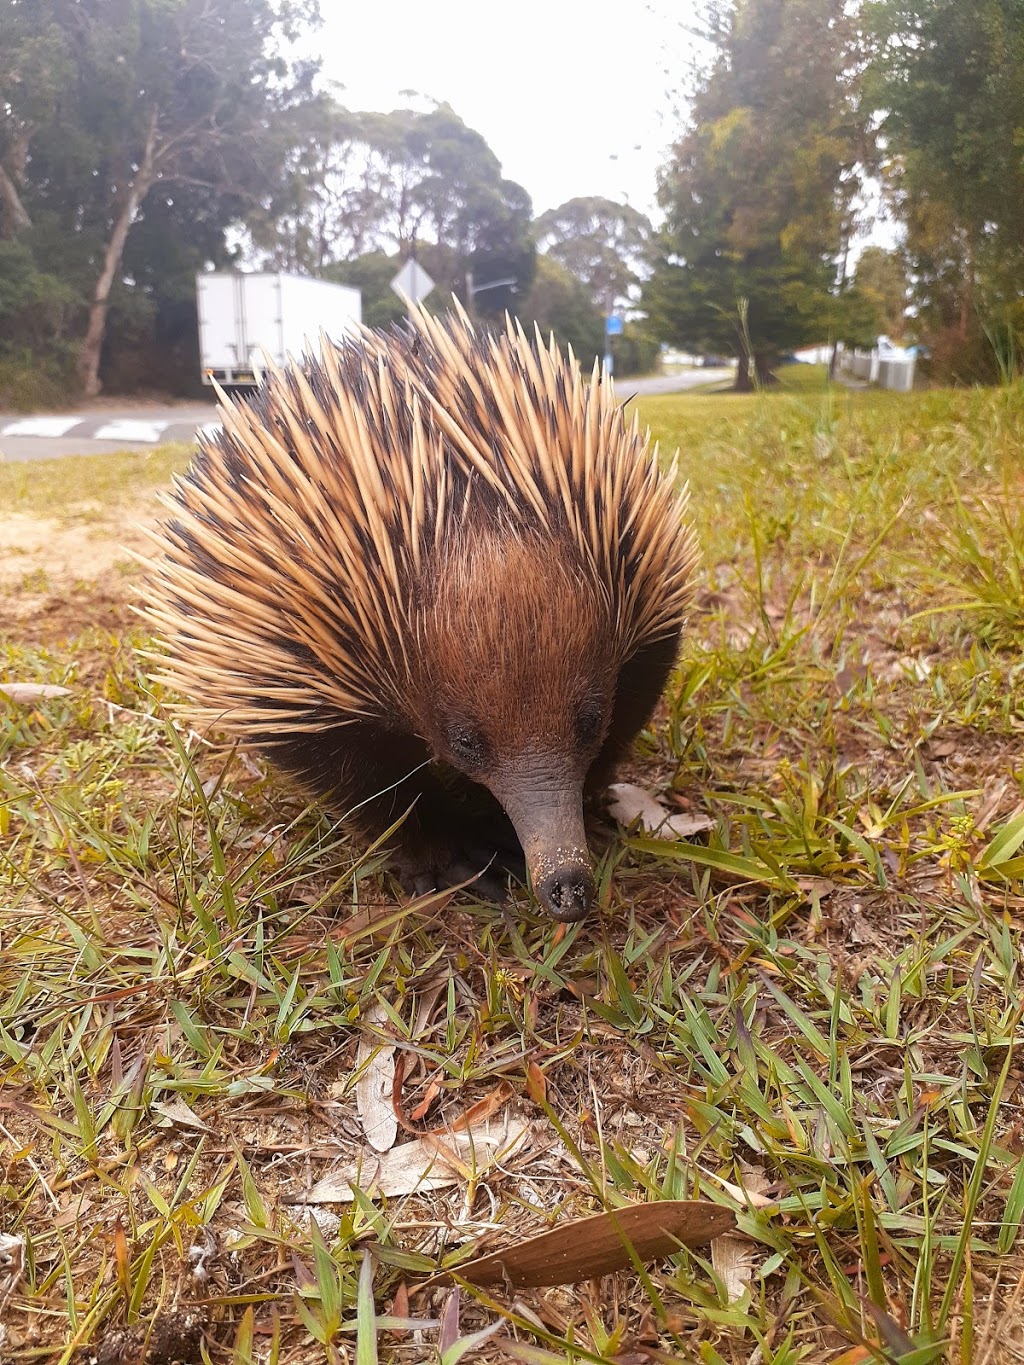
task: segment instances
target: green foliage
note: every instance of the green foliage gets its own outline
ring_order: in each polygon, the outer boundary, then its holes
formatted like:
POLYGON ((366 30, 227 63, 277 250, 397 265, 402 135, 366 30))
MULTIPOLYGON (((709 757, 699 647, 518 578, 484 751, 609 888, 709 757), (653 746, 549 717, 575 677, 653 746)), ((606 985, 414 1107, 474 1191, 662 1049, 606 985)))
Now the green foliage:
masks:
POLYGON ((1017 0, 979 0, 967 6, 956 0, 872 0, 863 13, 874 54, 866 90, 868 102, 878 111, 887 154, 886 173, 890 196, 906 230, 906 250, 914 281, 914 297, 923 337, 933 348, 939 376, 962 378, 996 377, 1008 359, 1019 369, 1024 334, 1019 306, 1024 296, 1024 157, 1024 9, 1017 0), (986 356, 986 331, 997 339, 986 356))
POLYGON ((714 65, 694 97, 690 125, 662 173, 660 195, 668 220, 655 270, 642 298, 658 336, 692 350, 729 351, 741 356, 736 385, 746 382, 750 354, 763 378, 776 355, 808 342, 825 340, 836 310, 831 294, 837 256, 850 226, 850 207, 857 184, 855 166, 863 150, 863 132, 850 71, 853 33, 843 0, 751 0, 719 15, 714 65))
MULTIPOLYGON (((141 364, 140 335, 159 345, 161 328, 185 297, 185 282, 205 261, 225 259, 225 230, 266 186, 266 165, 280 145, 279 120, 292 103, 309 96, 312 67, 289 63, 283 54, 297 31, 317 21, 315 0, 282 7, 270 0, 128 0, 113 6, 101 0, 50 0, 32 6, 8 2, 0 6, 0 81, 9 101, 0 107, 0 234, 29 245, 37 271, 58 279, 77 307, 68 322, 71 334, 86 341, 81 353, 87 373, 100 356, 108 306, 127 308, 126 293, 137 296, 130 313, 136 319, 148 308, 150 321, 142 333, 126 328, 125 341, 136 369, 141 364)), ((20 325, 12 339, 45 359, 48 343, 20 325)), ((104 360, 116 370, 118 357, 108 347, 104 360)))
POLYGON ((356 282, 357 277, 367 279, 371 290, 369 314, 387 321, 396 314, 379 287, 380 262, 391 259, 394 271, 414 251, 443 291, 454 292, 478 314, 499 318, 527 294, 533 279, 535 249, 530 235, 531 203, 523 187, 503 178, 497 158, 480 133, 468 127, 446 103, 425 111, 351 112, 322 97, 296 111, 297 128, 303 132, 284 156, 280 182, 264 208, 254 210, 248 219, 253 245, 265 264, 356 282), (512 286, 486 287, 508 277, 512 286), (469 281, 476 291, 470 301, 469 281))
POLYGON ((614 360, 614 374, 619 377, 652 373, 659 367, 660 343, 644 321, 626 323, 622 334, 608 339, 614 360))
POLYGON ((887 250, 878 246, 868 246, 857 259, 854 280, 856 290, 874 310, 878 323, 876 334, 881 333, 896 341, 903 340, 907 327, 906 310, 910 286, 905 260, 901 251, 887 250))
POLYGON ((6 348, 0 356, 0 411, 30 412, 65 406, 73 376, 73 356, 66 357, 63 366, 55 355, 41 357, 25 349, 6 348))
POLYGON ((0 240, 0 355, 19 346, 42 350, 56 348, 67 333, 69 316, 79 300, 71 287, 57 276, 38 270, 28 245, 21 242, 0 240))
POLYGON ((551 255, 539 255, 533 286, 522 303, 516 305, 515 312, 526 328, 538 323, 543 334, 554 333, 560 345, 571 344, 585 371, 591 367, 595 358, 602 354, 604 341, 603 318, 593 302, 587 288, 551 255))
POLYGON ((398 255, 389 255, 381 250, 347 260, 328 263, 321 272, 323 278, 338 283, 346 284, 360 289, 362 301, 362 319, 366 325, 377 328, 385 327, 406 317, 406 310, 400 299, 389 286, 402 264, 398 255))
POLYGON ((72 377, 75 354, 68 337, 69 323, 80 300, 68 284, 55 275, 38 270, 28 245, 21 241, 0 239, 0 409, 23 410, 63 404, 72 377))
POLYGON ((590 298, 599 311, 606 315, 635 292, 646 270, 654 231, 646 216, 628 204, 615 202, 599 196, 573 198, 539 216, 533 225, 539 249, 549 255, 587 288, 590 298))

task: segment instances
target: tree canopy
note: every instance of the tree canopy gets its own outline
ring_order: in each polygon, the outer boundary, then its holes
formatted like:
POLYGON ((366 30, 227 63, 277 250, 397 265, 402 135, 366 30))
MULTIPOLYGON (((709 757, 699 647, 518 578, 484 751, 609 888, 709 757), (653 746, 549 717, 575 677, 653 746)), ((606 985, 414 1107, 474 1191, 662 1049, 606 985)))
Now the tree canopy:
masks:
POLYGON ((964 377, 974 377, 979 350, 991 350, 988 340, 998 333, 1024 333, 1024 7, 1019 0, 976 0, 968 5, 955 0, 870 0, 862 16, 873 53, 866 90, 879 119, 884 148, 886 182, 893 210, 903 228, 919 328, 944 355, 949 372, 956 374, 958 353, 968 361, 964 377))
MULTIPOLYGON (((315 0, 281 6, 267 0, 103 0, 5 0, 0 14, 0 47, 5 96, 0 117, 0 191, 3 234, 26 236, 39 269, 58 275, 80 295, 86 319, 78 356, 81 386, 87 395, 97 390, 108 312, 123 275, 129 231, 147 208, 167 224, 166 242, 193 241, 209 228, 221 246, 223 230, 262 192, 264 162, 273 151, 279 118, 294 101, 307 97, 314 68, 287 61, 289 40, 318 20, 315 0)), ((206 254, 196 251, 193 266, 206 254)))
POLYGON ((349 110, 313 60, 301 60, 319 21, 318 0, 0 0, 0 402, 7 374, 21 373, 33 394, 50 384, 95 393, 102 376, 115 386, 184 385, 197 368, 194 273, 208 267, 279 268, 358 283, 369 322, 386 323, 402 314, 388 282, 412 253, 438 282, 428 306, 443 307, 454 294, 483 322, 499 322, 506 309, 553 330, 587 356, 603 348, 600 317, 617 308, 629 314, 630 350, 645 358, 656 340, 738 356, 741 385, 803 342, 869 341, 876 330, 929 343, 940 375, 977 380, 1008 373, 1024 359, 1024 12, 1019 0, 714 0, 704 0, 711 59, 695 86, 686 124, 660 172, 658 230, 636 208, 596 195, 574 197, 535 218, 524 187, 505 178, 493 149, 446 103, 381 111, 349 110), (865 174, 882 174, 889 211, 902 233, 897 251, 855 249, 865 174))
POLYGON ((864 145, 852 70, 853 34, 843 0, 747 0, 714 13, 715 60, 693 99, 690 124, 662 172, 659 195, 667 219, 653 276, 644 292, 644 304, 661 336, 690 349, 728 350, 740 356, 737 384, 746 385, 750 356, 764 376, 778 353, 821 337, 835 304, 831 293, 864 145))
POLYGON ((606 316, 634 295, 646 274, 653 233, 652 225, 644 214, 629 205, 598 196, 573 198, 539 216, 533 225, 538 249, 547 254, 585 287, 594 305, 606 316))
POLYGON ((531 203, 523 187, 502 177, 499 161, 482 136, 467 126, 446 103, 425 112, 402 108, 388 113, 347 111, 327 97, 300 111, 301 128, 285 161, 278 188, 262 210, 248 216, 256 256, 271 266, 349 278, 361 272, 344 269, 360 259, 396 253, 401 260, 417 253, 443 290, 456 293, 473 311, 496 316, 526 297, 533 277, 535 249, 530 235, 531 203), (503 278, 513 283, 495 286, 503 278))

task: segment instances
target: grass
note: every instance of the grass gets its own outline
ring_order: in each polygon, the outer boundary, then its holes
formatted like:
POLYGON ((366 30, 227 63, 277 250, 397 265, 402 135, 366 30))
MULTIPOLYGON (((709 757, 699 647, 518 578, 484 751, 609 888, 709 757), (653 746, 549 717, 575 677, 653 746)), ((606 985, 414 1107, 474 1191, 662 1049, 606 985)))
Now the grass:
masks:
POLYGON ((87 517, 98 508, 108 511, 134 505, 143 494, 166 485, 171 473, 188 465, 189 447, 181 445, 169 445, 108 455, 81 456, 71 459, 0 462, 0 511, 75 518, 87 517))
MULTIPOLYGON (((129 615, 98 625, 81 590, 69 616, 40 608, 0 646, 0 678, 70 687, 68 695, 0 706, 0 1230, 23 1248, 24 1268, 0 1294, 5 1360, 24 1362, 149 1359, 272 1362, 439 1360, 793 1362, 1010 1362, 1024 1359, 1024 1111, 1021 1106, 1022 604, 1021 461, 1024 397, 1020 389, 897 395, 815 391, 649 398, 639 405, 665 448, 679 445, 706 557, 690 638, 658 723, 641 737, 630 775, 685 811, 709 812, 716 826, 702 845, 609 833, 602 850, 601 912, 590 924, 557 930, 523 898, 507 911, 462 898, 410 907, 393 893, 378 849, 362 855, 263 768, 170 730, 138 660, 129 615), (751 1275, 737 1298, 707 1252, 683 1252, 657 1267, 556 1291, 416 1290, 424 1271, 603 1207, 697 1194, 737 1208, 751 1275), (443 1128, 486 1097, 508 1097, 531 1122, 529 1142, 506 1160, 441 1192, 313 1205, 301 1195, 341 1163, 367 1157, 354 1109, 357 1045, 367 1029, 397 1045, 401 1103, 408 1128, 443 1128)), ((183 460, 179 450, 126 461, 32 465, 32 476, 124 510, 183 460)), ((18 467, 0 470, 7 506, 44 507, 18 467)))

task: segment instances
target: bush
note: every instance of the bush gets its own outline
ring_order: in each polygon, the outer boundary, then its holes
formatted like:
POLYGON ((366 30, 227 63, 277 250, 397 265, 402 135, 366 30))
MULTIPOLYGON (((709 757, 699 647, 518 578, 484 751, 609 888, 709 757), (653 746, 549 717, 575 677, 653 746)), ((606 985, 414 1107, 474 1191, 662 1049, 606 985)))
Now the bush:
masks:
POLYGON ((923 378, 937 385, 945 386, 998 384, 1019 376, 1024 366, 1024 316, 1019 308, 1003 310, 998 316, 982 320, 972 331, 965 343, 960 336, 958 329, 950 327, 929 340, 931 355, 919 363, 919 371, 923 378))
POLYGON ((630 323, 625 326, 623 334, 611 339, 614 359, 614 372, 617 377, 651 373, 658 369, 660 352, 659 343, 645 329, 643 324, 630 323))
POLYGON ((0 354, 0 410, 24 412, 65 407, 72 401, 76 388, 73 350, 69 348, 62 354, 53 354, 41 358, 24 349, 0 354))

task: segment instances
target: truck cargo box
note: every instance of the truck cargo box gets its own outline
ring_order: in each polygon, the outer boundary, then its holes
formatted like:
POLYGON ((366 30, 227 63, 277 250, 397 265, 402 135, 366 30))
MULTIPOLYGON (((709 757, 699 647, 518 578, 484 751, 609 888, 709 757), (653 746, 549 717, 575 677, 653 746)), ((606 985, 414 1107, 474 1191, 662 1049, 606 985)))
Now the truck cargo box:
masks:
POLYGON ((281 273, 205 273, 197 276, 201 376, 205 384, 219 383, 223 388, 250 387, 258 382, 265 355, 278 364, 317 349, 320 331, 337 340, 361 322, 361 295, 358 289, 317 279, 281 273))

